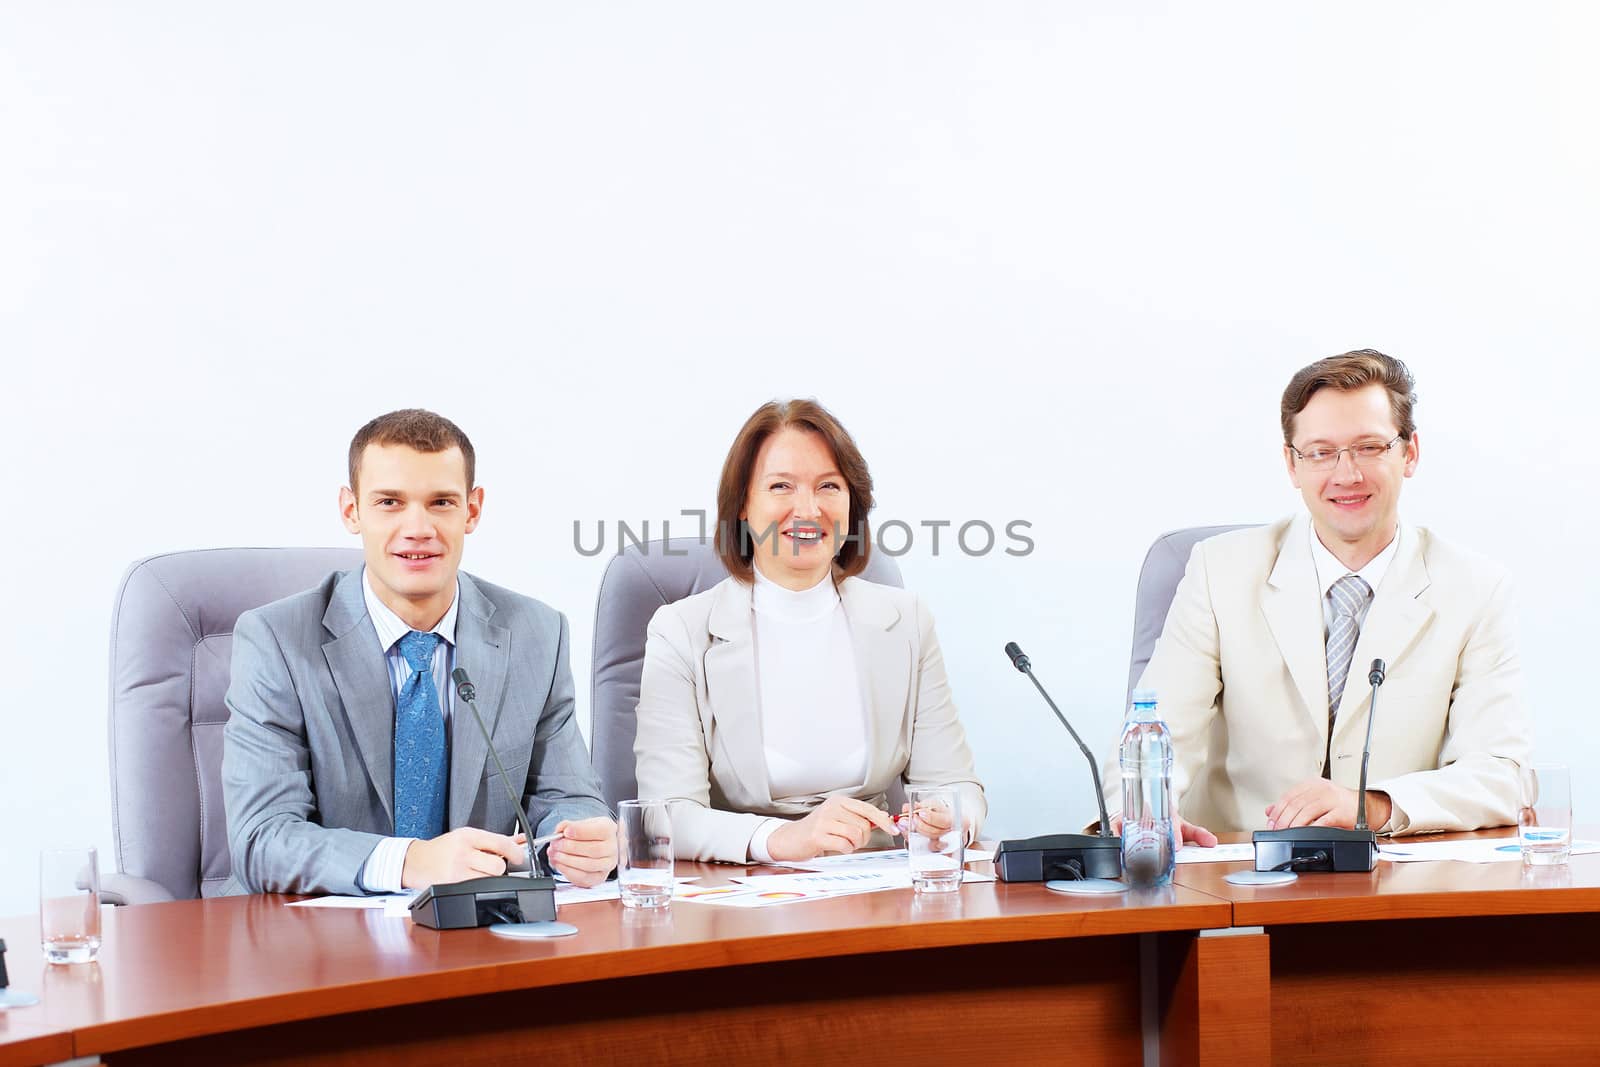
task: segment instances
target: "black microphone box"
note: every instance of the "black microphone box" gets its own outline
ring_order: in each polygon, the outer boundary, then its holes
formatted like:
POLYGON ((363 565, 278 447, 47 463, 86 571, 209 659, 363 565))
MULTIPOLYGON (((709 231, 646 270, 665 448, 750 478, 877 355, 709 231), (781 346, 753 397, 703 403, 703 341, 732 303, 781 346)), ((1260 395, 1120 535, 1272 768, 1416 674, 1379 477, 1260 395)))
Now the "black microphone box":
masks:
POLYGON ((1007 882, 1090 879, 1118 879, 1122 873, 1121 838, 1081 834, 1062 834, 1001 841, 997 847, 994 862, 997 878, 1007 882))
POLYGON ((498 876, 464 880, 460 882, 430 886, 411 901, 409 908, 413 920, 420 925, 436 929, 462 929, 504 923, 551 921, 556 920, 555 881, 549 877, 498 876))
POLYGON ((1344 873, 1373 871, 1377 862, 1376 836, 1373 831, 1327 827, 1298 827, 1289 829, 1255 831, 1252 836, 1255 852, 1255 870, 1262 872, 1274 870, 1298 860, 1304 862, 1293 867, 1295 871, 1344 873))

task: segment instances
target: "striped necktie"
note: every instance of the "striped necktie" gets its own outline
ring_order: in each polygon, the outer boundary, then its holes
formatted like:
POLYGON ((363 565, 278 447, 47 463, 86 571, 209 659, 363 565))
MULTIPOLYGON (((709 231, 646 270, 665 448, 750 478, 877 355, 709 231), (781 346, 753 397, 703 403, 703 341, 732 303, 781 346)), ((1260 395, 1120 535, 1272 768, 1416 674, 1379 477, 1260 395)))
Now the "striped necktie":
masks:
POLYGON ((1373 592, 1366 581, 1357 575, 1347 574, 1333 584, 1328 595, 1334 605, 1334 618, 1326 640, 1326 665, 1329 703, 1328 708, 1330 739, 1338 708, 1344 691, 1353 654, 1360 630, 1361 612, 1373 592))

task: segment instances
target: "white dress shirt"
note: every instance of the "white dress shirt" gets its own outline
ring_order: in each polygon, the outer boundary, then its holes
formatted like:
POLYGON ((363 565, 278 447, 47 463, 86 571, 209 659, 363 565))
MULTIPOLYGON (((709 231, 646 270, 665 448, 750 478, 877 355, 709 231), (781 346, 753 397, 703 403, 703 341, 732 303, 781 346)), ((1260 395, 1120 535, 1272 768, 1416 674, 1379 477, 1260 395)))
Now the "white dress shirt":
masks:
POLYGON ((1381 582, 1397 552, 1404 529, 1397 522, 1395 535, 1386 547, 1358 572, 1352 572, 1321 542, 1309 518, 1303 518, 1310 544, 1311 554, 1321 591, 1325 641, 1332 628, 1336 612, 1330 594, 1333 585, 1346 576, 1353 573, 1367 583, 1371 592, 1361 607, 1357 624, 1362 627, 1381 582))
MULTIPOLYGON (((1364 627, 1367 615, 1374 600, 1380 583, 1396 555, 1404 531, 1402 525, 1397 522, 1395 535, 1387 546, 1358 572, 1351 572, 1320 540, 1308 518, 1304 520, 1309 531, 1311 554, 1321 591, 1325 642, 1333 626, 1336 610, 1330 594, 1333 585, 1347 575, 1354 573, 1366 582, 1371 591, 1359 610, 1358 627, 1364 627)), ((1405 824, 1408 818, 1391 796, 1391 816, 1378 832, 1391 832, 1395 826, 1405 824)))
MULTIPOLYGON (((370 574, 363 570, 363 592, 368 614, 384 653, 391 683, 391 695, 397 706, 399 694, 414 672, 397 644, 412 629, 381 601, 372 586, 370 574)), ((364 863, 358 878, 358 884, 368 891, 378 893, 397 893, 403 890, 402 879, 405 855, 414 838, 391 837, 381 840, 364 863)), ((443 638, 434 651, 431 675, 438 693, 439 704, 445 723, 447 740, 453 705, 453 688, 450 684, 459 596, 459 580, 450 607, 431 631, 443 638)))
MULTIPOLYGON (((767 579, 757 570, 752 599, 760 722, 770 790, 773 798, 813 796, 862 785, 867 775, 868 726, 847 619, 831 573, 809 590, 791 591, 767 579)), ((770 863, 767 840, 786 820, 767 819, 750 842, 750 858, 770 863)))

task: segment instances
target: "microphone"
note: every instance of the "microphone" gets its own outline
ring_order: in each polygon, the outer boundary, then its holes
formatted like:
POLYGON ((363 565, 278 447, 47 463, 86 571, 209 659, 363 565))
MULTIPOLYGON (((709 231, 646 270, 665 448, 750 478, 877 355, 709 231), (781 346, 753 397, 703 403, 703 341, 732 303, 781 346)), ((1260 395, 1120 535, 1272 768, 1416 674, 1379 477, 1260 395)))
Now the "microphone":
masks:
POLYGON ((1378 691, 1386 677, 1386 663, 1381 659, 1374 659, 1370 668, 1368 678, 1371 689, 1368 723, 1364 745, 1359 783, 1355 829, 1359 831, 1367 831, 1366 805, 1365 794, 1367 790, 1368 771, 1373 727, 1377 713, 1378 691))
POLYGON ((1375 832, 1368 828, 1365 802, 1373 727, 1376 717, 1379 689, 1386 679, 1387 665, 1383 659, 1373 659, 1367 678, 1371 687, 1369 714, 1358 787, 1355 826, 1351 829, 1306 826, 1279 830, 1256 831, 1252 835, 1256 871, 1369 872, 1375 869, 1378 852, 1375 832))
POLYGON ((994 862, 997 875, 1002 881, 1022 881, 1116 879, 1122 874, 1121 837, 1112 834, 1097 764, 1090 750, 1033 673, 1030 659, 1014 641, 1006 644, 1004 650, 1014 667, 1029 678, 1052 711, 1077 744, 1089 764, 1100 815, 1099 835, 1077 834, 1046 835, 1027 839, 1001 841, 997 847, 994 862))
POLYGON ((487 749, 496 769, 497 777, 504 787, 516 817, 516 823, 523 833, 527 842, 530 876, 540 876, 538 857, 534 845, 535 837, 527 821, 520 798, 511 785, 508 776, 496 751, 489 733, 475 703, 475 688, 464 668, 456 667, 452 673, 458 696, 467 706, 484 739, 487 749))
POLYGON ((466 705, 481 734, 515 814, 516 823, 526 837, 529 860, 529 877, 489 876, 427 887, 410 902, 409 909, 415 922, 438 930, 488 926, 492 933, 518 938, 564 936, 578 930, 569 924, 556 922, 555 879, 540 874, 534 836, 518 795, 512 786, 475 702, 475 688, 463 667, 456 667, 452 673, 458 697, 466 705))
POLYGON ((1110 837, 1109 819, 1104 799, 1103 789, 1096 762, 1090 750, 1033 674, 1029 658, 1014 641, 1005 645, 1005 651, 1016 669, 1029 677, 1057 718, 1075 741, 1089 764, 1099 808, 1100 818, 1100 835, 1110 837))

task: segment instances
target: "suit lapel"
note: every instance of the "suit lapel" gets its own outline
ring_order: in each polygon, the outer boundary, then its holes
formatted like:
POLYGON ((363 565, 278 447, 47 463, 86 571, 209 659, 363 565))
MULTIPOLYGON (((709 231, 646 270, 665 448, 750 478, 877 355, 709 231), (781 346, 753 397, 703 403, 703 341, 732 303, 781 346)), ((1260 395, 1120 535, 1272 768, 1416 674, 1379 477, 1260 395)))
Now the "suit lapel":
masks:
MULTIPOLYGON (((495 732, 505 693, 510 660, 510 631, 490 621, 496 609, 465 573, 459 575, 459 595, 461 599, 456 621, 455 667, 464 668, 476 691, 475 702, 491 738, 495 732)), ((488 745, 469 707, 457 698, 451 716, 451 747, 447 826, 454 827, 468 825, 488 760, 488 745)))
POLYGON ((1301 523, 1289 523, 1279 548, 1279 554, 1261 597, 1261 607, 1275 641, 1303 703, 1304 709, 1325 737, 1327 729, 1328 701, 1325 639, 1318 584, 1305 529, 1301 523))
POLYGON ((1352 655, 1350 673, 1335 723, 1335 734, 1341 736, 1361 719, 1361 729, 1365 731, 1365 717, 1357 714, 1370 701, 1370 686, 1366 681, 1373 658, 1382 658, 1391 669, 1403 659, 1433 616, 1433 610, 1420 598, 1430 585, 1419 531, 1413 528, 1403 531, 1395 557, 1376 591, 1352 655))
POLYGON ((914 672, 908 635, 893 629, 902 617, 892 600, 869 582, 846 578, 838 587, 849 627, 861 697, 867 711, 869 764, 865 782, 881 781, 888 776, 888 764, 895 754, 894 740, 904 725, 914 672))
POLYGON ((376 632, 368 618, 362 589, 363 571, 359 568, 346 573, 336 584, 322 623, 332 636, 322 647, 367 775, 393 827, 393 763, 394 699, 390 678, 376 632))
POLYGON ((705 654, 704 665, 708 704, 716 732, 729 760, 717 770, 738 779, 751 801, 770 806, 772 799, 761 726, 752 615, 753 585, 735 579, 719 584, 708 620, 712 643, 705 654))

